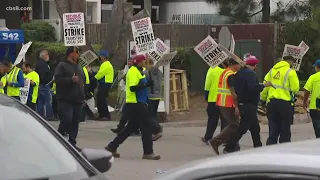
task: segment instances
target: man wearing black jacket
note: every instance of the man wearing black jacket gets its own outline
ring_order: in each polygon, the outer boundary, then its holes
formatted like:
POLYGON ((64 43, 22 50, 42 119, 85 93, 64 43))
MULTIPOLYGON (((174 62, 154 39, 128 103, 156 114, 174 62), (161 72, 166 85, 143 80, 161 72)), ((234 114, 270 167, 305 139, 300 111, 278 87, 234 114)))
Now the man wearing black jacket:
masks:
POLYGON ((52 104, 52 95, 50 91, 50 85, 46 85, 53 79, 53 73, 52 73, 48 64, 49 60, 49 55, 47 50, 42 50, 39 55, 39 59, 36 63, 35 71, 38 73, 40 80, 38 95, 37 104, 37 110, 38 114, 45 118, 49 120, 53 118, 54 117, 53 113, 52 104), (44 112, 44 108, 46 108, 46 117, 44 113, 44 112))
POLYGON ((236 132, 229 139, 224 150, 224 153, 232 152, 240 149, 235 149, 236 145, 244 134, 249 130, 250 130, 253 142, 253 147, 258 147, 262 146, 260 135, 260 128, 257 115, 257 108, 260 97, 260 93, 264 87, 271 86, 271 83, 260 84, 257 76, 255 72, 258 63, 258 59, 254 56, 248 54, 245 60, 246 66, 241 68, 235 75, 235 80, 234 78, 235 86, 235 91, 237 95, 237 99, 240 113, 241 121, 240 119, 240 124, 236 132))
POLYGON ((55 73, 56 91, 56 95, 58 107, 58 114, 60 118, 60 124, 58 130, 63 136, 69 135, 69 142, 76 147, 76 138, 78 133, 79 123, 81 116, 82 105, 84 104, 85 96, 85 89, 84 91, 85 79, 84 74, 82 68, 77 64, 79 56, 78 50, 74 47, 69 47, 66 54, 67 56, 67 60, 60 62, 56 69, 55 73))

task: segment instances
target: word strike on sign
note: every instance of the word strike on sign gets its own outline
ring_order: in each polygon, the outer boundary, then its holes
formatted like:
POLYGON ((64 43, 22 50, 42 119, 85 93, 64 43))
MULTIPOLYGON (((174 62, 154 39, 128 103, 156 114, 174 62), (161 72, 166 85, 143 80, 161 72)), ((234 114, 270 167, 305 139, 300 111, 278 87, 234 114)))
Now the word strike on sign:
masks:
POLYGON ((148 54, 153 57, 156 61, 158 61, 162 58, 154 51, 153 51, 150 53, 148 54))
POLYGON ((153 33, 147 34, 148 33, 144 34, 143 34, 135 38, 136 43, 137 45, 139 44, 143 44, 154 41, 155 40, 154 35, 153 33))
POLYGON ((217 58, 218 54, 220 59, 220 57, 223 58, 224 56, 222 52, 221 54, 222 50, 221 49, 217 47, 218 48, 216 48, 205 56, 204 59, 208 62, 212 61, 212 60, 217 58))
POLYGON ((78 28, 76 29, 65 29, 65 33, 64 36, 85 36, 84 29, 85 28, 78 28))

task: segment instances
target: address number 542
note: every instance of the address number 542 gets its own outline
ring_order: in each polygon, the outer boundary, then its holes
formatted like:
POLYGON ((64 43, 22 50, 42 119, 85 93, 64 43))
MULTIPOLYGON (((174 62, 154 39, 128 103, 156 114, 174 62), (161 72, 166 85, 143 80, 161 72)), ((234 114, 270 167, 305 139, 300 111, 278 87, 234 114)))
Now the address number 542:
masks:
POLYGON ((19 34, 17 33, 2 33, 3 39, 4 40, 19 40, 19 34))

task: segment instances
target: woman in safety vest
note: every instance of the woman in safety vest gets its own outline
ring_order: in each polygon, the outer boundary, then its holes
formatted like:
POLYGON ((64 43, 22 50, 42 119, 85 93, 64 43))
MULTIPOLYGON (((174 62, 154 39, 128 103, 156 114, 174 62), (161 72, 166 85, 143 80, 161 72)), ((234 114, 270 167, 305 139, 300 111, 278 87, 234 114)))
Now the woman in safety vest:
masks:
POLYGON ((0 63, 0 94, 5 94, 5 88, 7 81, 7 76, 4 65, 2 64, 4 63, 0 63))

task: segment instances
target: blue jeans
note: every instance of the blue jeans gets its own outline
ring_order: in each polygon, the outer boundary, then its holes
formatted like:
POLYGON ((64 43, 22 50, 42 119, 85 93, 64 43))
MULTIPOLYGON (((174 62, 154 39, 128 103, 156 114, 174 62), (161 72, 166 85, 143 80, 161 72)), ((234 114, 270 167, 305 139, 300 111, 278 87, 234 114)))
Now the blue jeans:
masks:
POLYGON ((39 87, 37 103, 37 110, 38 114, 42 116, 42 117, 46 119, 48 118, 52 118, 54 117, 53 113, 52 104, 52 96, 51 91, 49 86, 46 86, 42 84, 40 84, 39 87), (44 112, 44 108, 46 108, 46 113, 44 112))

